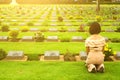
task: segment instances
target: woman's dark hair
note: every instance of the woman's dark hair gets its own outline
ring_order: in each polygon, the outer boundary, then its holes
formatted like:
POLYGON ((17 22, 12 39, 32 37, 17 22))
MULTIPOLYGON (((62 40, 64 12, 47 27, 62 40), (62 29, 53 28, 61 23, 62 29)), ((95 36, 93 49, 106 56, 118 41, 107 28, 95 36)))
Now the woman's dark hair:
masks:
POLYGON ((99 34, 101 31, 101 27, 99 23, 98 22, 95 22, 91 23, 89 30, 89 33, 92 34, 99 34))

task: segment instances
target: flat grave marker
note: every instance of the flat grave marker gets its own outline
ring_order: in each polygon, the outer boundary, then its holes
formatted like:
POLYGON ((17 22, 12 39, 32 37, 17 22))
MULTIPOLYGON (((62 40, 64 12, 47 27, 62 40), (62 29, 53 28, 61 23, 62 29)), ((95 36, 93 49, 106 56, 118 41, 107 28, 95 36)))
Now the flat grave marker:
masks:
POLYGON ((35 32, 40 30, 37 28, 30 28, 30 31, 35 32))
POLYGON ((81 51, 79 55, 81 60, 86 60, 87 56, 87 53, 83 51, 81 51))
POLYGON ((105 32, 114 32, 114 30, 110 29, 106 29, 105 32))
POLYGON ((9 51, 7 57, 5 58, 10 59, 21 59, 25 56, 24 55, 23 51, 9 51))
POLYGON ((108 37, 104 37, 106 42, 110 41, 109 40, 109 38, 108 37))
POLYGON ((48 36, 47 39, 47 41, 58 41, 58 36, 48 36))
POLYGON ((75 32, 78 31, 74 28, 70 28, 69 27, 68 32, 75 32))
POLYGON ((22 39, 22 41, 34 41, 33 37, 31 36, 23 36, 22 39))
POLYGON ((72 41, 83 41, 83 38, 80 36, 73 36, 72 39, 72 41))
POLYGON ((8 36, 0 36, 0 41, 8 41, 8 36))
POLYGON ((116 59, 120 60, 120 52, 117 52, 115 56, 116 59))
POLYGON ((58 60, 60 56, 60 55, 59 51, 45 51, 44 58, 46 60, 58 60))
POLYGON ((49 28, 49 31, 52 32, 57 32, 59 30, 56 28, 49 28))
POLYGON ((19 31, 19 28, 12 28, 9 30, 15 30, 19 31))
POLYGON ((28 57, 24 55, 24 52, 22 51, 9 51, 5 59, 3 60, 12 61, 27 61, 28 57))

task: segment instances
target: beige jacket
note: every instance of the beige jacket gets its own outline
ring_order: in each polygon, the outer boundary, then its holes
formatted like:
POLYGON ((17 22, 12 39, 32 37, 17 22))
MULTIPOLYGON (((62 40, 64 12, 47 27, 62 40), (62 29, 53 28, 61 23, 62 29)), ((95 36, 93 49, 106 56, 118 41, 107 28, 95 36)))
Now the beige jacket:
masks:
POLYGON ((105 38, 97 34, 93 35, 92 35, 86 39, 85 44, 86 47, 89 47, 89 53, 87 57, 86 63, 91 64, 102 64, 104 61, 103 48, 104 47, 106 43, 105 42, 105 38))

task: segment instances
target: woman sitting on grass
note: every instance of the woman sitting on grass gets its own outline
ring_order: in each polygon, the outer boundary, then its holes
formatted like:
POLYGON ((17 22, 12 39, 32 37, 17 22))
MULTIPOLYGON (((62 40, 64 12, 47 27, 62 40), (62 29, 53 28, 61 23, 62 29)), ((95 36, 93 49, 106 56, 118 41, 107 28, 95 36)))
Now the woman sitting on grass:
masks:
POLYGON ((95 22, 94 22, 90 25, 89 32, 91 35, 91 36, 86 39, 85 43, 87 55, 88 55, 86 61, 86 65, 88 69, 88 72, 98 72, 96 71, 100 72, 104 72, 104 63, 103 65, 104 59, 104 54, 103 56, 104 47, 106 43, 105 42, 105 38, 100 35, 99 33, 101 32, 101 28, 99 23, 95 22))

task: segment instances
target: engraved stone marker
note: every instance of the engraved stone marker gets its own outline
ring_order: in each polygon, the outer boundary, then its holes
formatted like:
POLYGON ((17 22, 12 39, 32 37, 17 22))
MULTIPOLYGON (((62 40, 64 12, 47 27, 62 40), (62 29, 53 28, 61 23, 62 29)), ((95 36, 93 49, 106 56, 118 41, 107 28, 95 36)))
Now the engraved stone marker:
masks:
POLYGON ((72 41, 83 41, 83 38, 80 36, 73 36, 72 39, 72 41))
POLYGON ((80 52, 80 57, 82 60, 86 60, 87 56, 87 53, 83 51, 80 52))
POLYGON ((115 58, 116 56, 116 59, 120 60, 120 52, 117 52, 115 58))
POLYGON ((47 41, 58 41, 58 36, 48 36, 47 39, 47 41))
POLYGON ((24 58, 24 54, 23 51, 9 51, 7 56, 6 59, 19 60, 24 58))
POLYGON ((8 36, 0 36, 0 41, 8 41, 8 36))
POLYGON ((59 52, 60 51, 45 51, 44 58, 46 60, 58 60, 60 55, 59 52))
POLYGON ((34 41, 33 37, 31 36, 23 36, 22 39, 22 41, 34 41))

